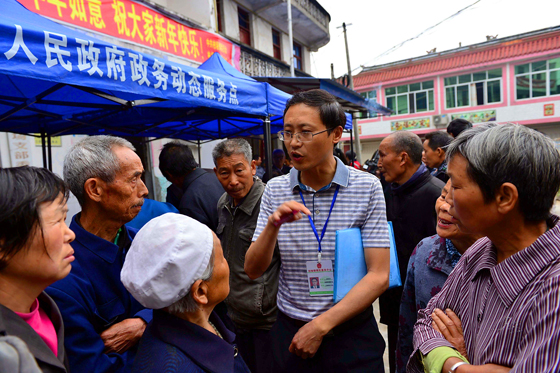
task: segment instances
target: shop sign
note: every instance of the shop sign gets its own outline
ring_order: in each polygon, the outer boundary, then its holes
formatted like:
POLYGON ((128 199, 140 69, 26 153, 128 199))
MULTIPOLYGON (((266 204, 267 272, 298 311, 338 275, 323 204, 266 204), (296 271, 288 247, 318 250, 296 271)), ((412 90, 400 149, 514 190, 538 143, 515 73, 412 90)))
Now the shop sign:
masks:
POLYGON ((214 52, 218 52, 232 65, 239 66, 239 47, 219 35, 201 30, 188 27, 150 8, 135 2, 127 0, 17 0, 29 10, 52 19, 109 35, 121 39, 192 60, 201 63, 207 60, 214 52))
POLYGON ((554 116, 554 104, 545 104, 544 107, 544 116, 554 116))
MULTIPOLYGON (((51 147, 62 147, 62 141, 60 136, 55 136, 51 137, 51 147)), ((35 146, 38 147, 42 147, 42 140, 39 134, 36 138, 35 136, 35 146)), ((44 143, 47 145, 47 142, 44 143)))
POLYGON ((496 110, 489 110, 485 111, 471 112, 468 113, 452 114, 451 117, 452 120, 459 119, 464 119, 472 123, 480 123, 496 121, 496 110))
POLYGON ((12 167, 28 166, 32 164, 32 154, 30 145, 27 136, 19 134, 12 133, 8 133, 8 144, 10 152, 10 158, 12 167))
POLYGON ((414 129, 419 129, 430 128, 430 123, 431 119, 429 118, 424 118, 412 120, 408 120, 398 121, 391 122, 391 131, 409 130, 414 129))

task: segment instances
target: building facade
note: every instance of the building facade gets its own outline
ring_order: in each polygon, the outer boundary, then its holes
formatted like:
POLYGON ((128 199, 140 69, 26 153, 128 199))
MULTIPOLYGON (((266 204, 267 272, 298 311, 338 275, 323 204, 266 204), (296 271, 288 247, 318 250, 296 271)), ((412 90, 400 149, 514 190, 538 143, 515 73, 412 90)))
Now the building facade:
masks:
POLYGON ((529 126, 546 134, 560 143, 560 26, 504 38, 491 40, 478 44, 365 69, 354 77, 355 90, 393 110, 395 114, 385 117, 375 117, 359 120, 363 159, 369 159, 384 138, 395 131, 413 131, 422 137, 426 133, 445 128, 452 119, 461 118, 471 121, 474 125, 487 122, 512 122, 529 126))

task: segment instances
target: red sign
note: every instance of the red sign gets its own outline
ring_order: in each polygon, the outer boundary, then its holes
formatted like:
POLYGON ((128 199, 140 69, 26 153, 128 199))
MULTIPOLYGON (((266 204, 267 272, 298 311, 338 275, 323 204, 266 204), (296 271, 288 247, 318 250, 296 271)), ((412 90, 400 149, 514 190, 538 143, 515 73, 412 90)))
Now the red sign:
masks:
POLYGON ((554 116, 554 104, 545 104, 544 107, 544 116, 554 116))
POLYGON ((187 27, 147 7, 129 0, 17 0, 29 10, 50 18, 106 34, 118 38, 156 49, 202 63, 210 57, 214 52, 218 52, 230 63, 239 67, 239 47, 217 34, 187 27), (237 61, 232 60, 233 55, 237 56, 237 61), (232 52, 237 47, 236 53, 232 52))

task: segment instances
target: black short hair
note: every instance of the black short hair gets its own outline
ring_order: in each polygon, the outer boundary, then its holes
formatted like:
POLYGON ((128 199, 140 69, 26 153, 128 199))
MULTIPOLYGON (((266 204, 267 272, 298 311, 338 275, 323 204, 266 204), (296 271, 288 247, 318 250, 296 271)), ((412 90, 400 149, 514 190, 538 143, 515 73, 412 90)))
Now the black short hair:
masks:
POLYGON ((304 104, 310 107, 317 108, 320 116, 321 120, 327 129, 329 134, 336 128, 340 126, 344 129, 346 122, 346 117, 343 109, 336 99, 336 97, 326 91, 319 89, 309 90, 295 93, 287 103, 284 112, 284 118, 289 107, 299 104, 304 104))
POLYGON ((428 146, 434 151, 441 147, 445 152, 447 147, 453 139, 451 136, 444 132, 440 131, 436 131, 429 133, 425 136, 426 141, 428 141, 428 146))
POLYGON ((447 127, 447 133, 448 133, 455 138, 462 132, 473 127, 472 123, 464 119, 459 118, 451 121, 447 127))
POLYGON ((61 194, 65 202, 69 196, 69 190, 64 181, 59 177, 47 169, 27 166, 12 168, 0 168, 0 271, 4 269, 12 257, 25 248, 36 232, 42 231, 36 229, 41 228, 39 208, 42 203, 54 202, 61 194))
POLYGON ((334 155, 340 159, 345 165, 349 165, 348 160, 342 149, 335 147, 333 151, 333 155, 334 155))
POLYGON ((188 145, 173 141, 175 142, 170 142, 164 145, 159 156, 159 167, 161 172, 167 179, 166 173, 167 173, 175 177, 182 177, 198 167, 198 165, 194 158, 193 154, 188 145))
POLYGON ((392 147, 394 151, 398 154, 402 152, 406 152, 411 160, 413 164, 417 165, 421 164, 422 160, 422 156, 423 148, 422 143, 418 135, 408 131, 398 131, 390 135, 392 138, 392 147))

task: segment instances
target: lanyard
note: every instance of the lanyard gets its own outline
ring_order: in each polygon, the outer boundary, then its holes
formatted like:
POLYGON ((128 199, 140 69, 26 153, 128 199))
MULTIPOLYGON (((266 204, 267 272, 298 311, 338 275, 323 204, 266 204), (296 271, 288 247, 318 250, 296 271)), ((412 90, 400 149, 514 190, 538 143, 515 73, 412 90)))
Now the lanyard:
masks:
MULTIPOLYGON (((321 260, 321 253, 322 249, 321 246, 321 242, 325 234, 328 223, 335 203, 340 187, 341 186, 337 185, 332 201, 329 213, 322 230, 321 237, 319 237, 316 227, 311 216, 308 216, 309 221, 318 242, 318 262, 322 261, 321 260)), ((302 193, 300 189, 299 193, 303 203, 305 207, 307 207, 302 193)))

